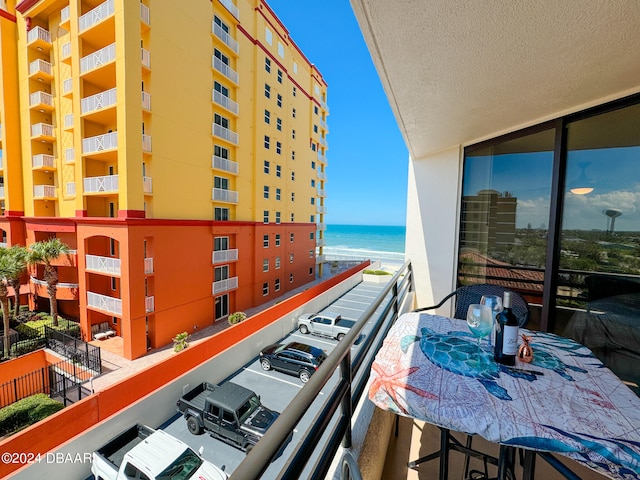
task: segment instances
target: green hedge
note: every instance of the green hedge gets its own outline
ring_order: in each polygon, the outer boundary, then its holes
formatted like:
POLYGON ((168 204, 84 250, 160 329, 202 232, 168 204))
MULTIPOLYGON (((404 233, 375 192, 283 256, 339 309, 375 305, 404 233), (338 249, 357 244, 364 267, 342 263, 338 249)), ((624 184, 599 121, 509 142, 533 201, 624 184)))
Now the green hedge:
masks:
POLYGON ((383 270, 374 270, 366 269, 362 272, 365 274, 376 275, 392 275, 391 273, 383 270))
POLYGON ((36 423, 41 420, 64 408, 64 404, 49 398, 46 394, 36 394, 18 401, 6 407, 0 409, 0 437, 14 433, 36 423))
POLYGON ((34 339, 33 330, 37 331, 39 336, 44 334, 44 326, 47 326, 51 328, 73 336, 80 337, 80 328, 79 324, 68 320, 62 317, 58 316, 58 326, 52 326, 52 319, 50 315, 42 312, 32 317, 32 319, 22 324, 18 325, 15 329, 22 334, 34 339))

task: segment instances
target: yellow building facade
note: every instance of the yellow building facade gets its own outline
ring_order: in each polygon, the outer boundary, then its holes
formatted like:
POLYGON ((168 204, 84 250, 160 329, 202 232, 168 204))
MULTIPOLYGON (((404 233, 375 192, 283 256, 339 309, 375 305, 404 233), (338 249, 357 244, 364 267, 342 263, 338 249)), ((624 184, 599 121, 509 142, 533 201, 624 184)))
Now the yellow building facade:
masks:
MULTIPOLYGON (((315 279, 323 260, 327 134, 327 85, 319 71, 305 57, 269 6, 261 0, 196 0, 188 2, 161 0, 24 0, 20 2, 9 0, 0 4, 2 71, 1 99, 3 216, 0 220, 4 245, 27 244, 57 235, 73 250, 71 256, 58 264, 60 312, 79 319, 87 340, 107 328, 122 338, 125 357, 136 358, 151 348, 168 343, 177 332, 198 330, 237 311, 258 305, 315 279)), ((31 274, 31 292, 48 301, 37 270, 31 274)))

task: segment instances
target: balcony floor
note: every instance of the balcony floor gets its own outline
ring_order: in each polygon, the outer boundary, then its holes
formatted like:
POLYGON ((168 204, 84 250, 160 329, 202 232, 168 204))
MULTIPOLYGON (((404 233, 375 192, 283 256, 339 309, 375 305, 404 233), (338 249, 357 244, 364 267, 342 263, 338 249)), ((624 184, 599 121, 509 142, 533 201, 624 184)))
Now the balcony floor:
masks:
MULTIPOLYGON (((407 462, 439 450, 440 430, 433 425, 404 417, 400 417, 398 437, 392 435, 388 447, 382 479, 432 480, 438 478, 439 461, 435 460, 420 464, 417 470, 408 469, 407 462)), ((557 457, 580 477, 585 480, 606 480, 606 477, 559 455, 557 457)), ((463 479, 464 454, 457 452, 451 452, 449 464, 449 479, 463 479)), ((552 468, 541 458, 537 458, 535 469, 535 478, 547 480, 564 478, 552 468)), ((497 455, 499 447, 486 441, 479 436, 475 436, 473 442, 473 448, 493 455, 497 455)), ((470 470, 483 470, 482 462, 478 459, 471 459, 470 470)), ((489 465, 489 475, 495 477, 497 473, 497 467, 489 465)), ((518 465, 516 469, 516 478, 522 478, 522 468, 518 465)), ((465 435, 455 433, 455 437, 464 444, 465 435)))

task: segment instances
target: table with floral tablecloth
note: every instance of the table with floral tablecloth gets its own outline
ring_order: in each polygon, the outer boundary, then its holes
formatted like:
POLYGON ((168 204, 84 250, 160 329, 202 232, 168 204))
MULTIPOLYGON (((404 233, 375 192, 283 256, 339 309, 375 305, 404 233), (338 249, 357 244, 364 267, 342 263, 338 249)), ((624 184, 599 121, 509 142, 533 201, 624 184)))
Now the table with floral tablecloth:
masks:
POLYGON ((372 366, 369 397, 379 408, 428 422, 444 429, 478 435, 493 443, 564 455, 611 478, 626 479, 640 479, 640 399, 586 348, 572 340, 552 334, 521 329, 521 333, 530 336, 534 360, 530 363, 517 362, 515 367, 505 367, 494 362, 492 350, 484 340, 479 348, 464 321, 425 313, 409 313, 401 316, 390 330, 372 366))

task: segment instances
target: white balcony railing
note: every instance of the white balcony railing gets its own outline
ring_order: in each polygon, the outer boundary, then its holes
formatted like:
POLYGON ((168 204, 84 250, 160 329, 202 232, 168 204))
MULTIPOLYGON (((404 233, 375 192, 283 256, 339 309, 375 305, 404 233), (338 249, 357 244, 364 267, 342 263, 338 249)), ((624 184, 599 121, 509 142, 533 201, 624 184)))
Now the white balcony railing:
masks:
POLYGON ((320 230, 326 230, 326 224, 324 223, 318 223, 317 225, 317 229, 320 230))
POLYGON ((317 205, 317 213, 326 214, 327 212, 327 208, 325 206, 317 205))
POLYGON ((29 75, 34 75, 38 73, 42 73, 48 76, 52 76, 52 67, 51 63, 41 59, 33 60, 29 65, 29 75))
POLYGON ((75 196, 76 192, 76 186, 75 182, 67 182, 66 185, 66 195, 69 196, 75 196))
POLYGON ((3 163, 3 151, 4 150, 0 149, 0 170, 2 170, 4 168, 3 163))
POLYGON ((53 137, 54 135, 53 125, 43 123, 33 124, 31 128, 31 133, 32 137, 42 137, 40 136, 49 137, 53 137))
POLYGON ((69 129, 73 127, 74 117, 73 119, 73 114, 66 114, 64 117, 64 127, 65 129, 69 129))
POLYGON ((219 263, 229 262, 238 260, 238 249, 229 249, 225 250, 219 250, 213 251, 212 258, 212 263, 216 264, 219 263))
POLYGON ((140 15, 141 21, 147 25, 150 25, 150 8, 145 5, 141 3, 140 4, 140 15))
POLYGON ((327 159, 325 155, 320 152, 318 152, 317 157, 318 161, 325 163, 327 163, 327 159))
POLYGON ((327 141, 324 137, 320 137, 319 139, 319 143, 324 146, 327 147, 328 145, 327 141))
POLYGON ((30 94, 30 107, 41 105, 45 105, 53 107, 53 96, 46 92, 42 91, 38 91, 30 94))
POLYGON ((220 0, 222 4, 235 18, 239 20, 239 10, 237 6, 231 1, 233 0, 220 0))
POLYGON ((143 179, 143 193, 146 193, 151 194, 152 192, 152 178, 150 177, 144 176, 143 179))
POLYGON ((230 80, 238 85, 239 77, 238 73, 226 64, 219 59, 213 56, 213 65, 214 69, 221 73, 230 80))
POLYGON ((217 295, 217 294, 237 288, 238 284, 238 279, 239 278, 235 277, 230 278, 214 282, 213 281, 212 290, 213 295, 217 295))
POLYGON ((148 93, 143 91, 142 94, 142 108, 148 111, 151 111, 151 95, 148 93))
POLYGON ((145 297, 145 309, 146 313, 152 312, 155 311, 155 300, 154 296, 148 296, 150 297, 145 297))
POLYGON ((145 258, 144 261, 144 273, 146 274, 150 274, 154 273, 154 263, 153 258, 145 258))
POLYGON ((81 99, 81 113, 84 114, 112 106, 117 104, 116 87, 81 99))
POLYGON ((63 59, 67 58, 71 56, 71 44, 72 43, 68 42, 61 46, 61 58, 63 59))
POLYGON ((118 179, 118 175, 111 175, 107 176, 88 177, 83 179, 84 192, 87 193, 118 192, 119 184, 118 179))
POLYGON ((326 195, 326 191, 323 189, 318 188, 317 191, 318 196, 323 197, 327 196, 326 195))
POLYGON ((72 92, 73 85, 72 80, 70 77, 69 79, 65 79, 63 82, 63 89, 62 87, 63 94, 68 94, 72 92))
POLYGON ((65 23, 65 22, 70 20, 70 6, 67 5, 67 6, 62 9, 61 12, 61 23, 65 23))
POLYGON ((51 185, 34 185, 33 190, 34 194, 34 198, 40 198, 38 199, 47 198, 56 198, 56 187, 51 185))
POLYGON ((239 110, 239 105, 228 97, 217 91, 213 89, 213 102, 232 112, 238 116, 239 110))
POLYGON ((115 60, 116 56, 116 47, 115 43, 113 43, 80 59, 80 73, 82 74, 115 60))
POLYGON ((112 132, 106 134, 85 138, 82 140, 83 154, 88 154, 111 149, 117 148, 118 145, 117 132, 112 132))
POLYGON ((324 239, 317 239, 316 242, 316 246, 319 247, 323 246, 327 243, 326 242, 324 239))
POLYGON ((0 198, 4 198, 5 196, 5 190, 4 186, 0 186, 0 198))
POLYGON ((317 173, 318 178, 322 180, 326 180, 327 178, 327 176, 325 172, 319 171, 317 173))
POLYGON ((214 155, 212 158, 212 168, 222 170, 234 174, 238 174, 239 170, 239 163, 214 155))
POLYGON ((238 203, 238 192, 230 190, 218 188, 213 188, 212 197, 213 201, 219 201, 231 203, 238 203))
POLYGON ((147 49, 141 48, 141 59, 142 65, 148 69, 150 69, 150 53, 147 49))
POLYGON ((37 40, 39 40, 46 43, 51 44, 51 37, 50 32, 39 26, 36 26, 27 32, 27 43, 31 43, 37 40))
POLYGON ((115 4, 114 0, 107 0, 107 1, 99 5, 80 17, 79 20, 79 31, 80 33, 97 24, 114 14, 115 10, 114 4, 115 4))
POLYGON ((87 292, 87 306, 91 308, 95 309, 112 314, 122 315, 122 300, 93 292, 87 292))
POLYGON ((85 255, 86 266, 86 270, 95 272, 104 273, 117 276, 121 275, 121 260, 117 258, 92 255, 85 255))
POLYGON ((214 21, 212 24, 212 30, 215 36, 217 37, 235 53, 238 54, 239 52, 239 44, 229 33, 225 31, 214 21))
POLYGON ((54 168, 55 164, 55 158, 53 155, 45 154, 37 154, 32 157, 32 164, 33 168, 46 167, 54 168))
POLYGON ((151 153, 152 151, 152 138, 150 135, 144 134, 142 136, 142 148, 143 152, 151 153))
POLYGON ((214 135, 236 145, 238 144, 238 133, 231 130, 215 123, 214 122, 212 130, 214 135))
POLYGON ((68 148, 66 149, 65 150, 65 161, 66 163, 70 163, 74 162, 75 158, 75 152, 74 148, 68 148))
POLYGON ((327 122, 322 119, 321 120, 320 118, 319 123, 325 130, 328 130, 328 126, 327 122))

